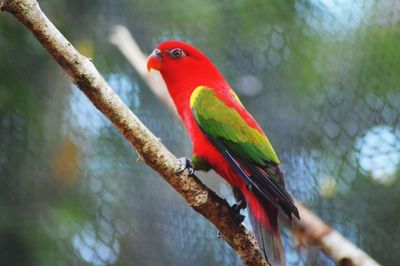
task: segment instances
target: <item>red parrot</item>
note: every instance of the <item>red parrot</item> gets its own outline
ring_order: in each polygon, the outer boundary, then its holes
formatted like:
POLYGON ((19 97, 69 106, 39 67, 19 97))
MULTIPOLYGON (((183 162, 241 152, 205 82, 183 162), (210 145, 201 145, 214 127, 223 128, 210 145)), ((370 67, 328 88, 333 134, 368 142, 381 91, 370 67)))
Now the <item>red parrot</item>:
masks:
POLYGON ((180 159, 182 170, 187 168, 191 174, 196 170, 206 171, 213 169, 233 187, 238 204, 234 205, 239 217, 241 209, 247 206, 252 226, 264 256, 273 265, 285 265, 285 258, 277 219, 279 210, 284 211, 291 220, 293 214, 299 218, 299 213, 291 197, 285 188, 283 176, 278 167, 280 162, 272 146, 260 126, 245 108, 226 80, 210 60, 199 50, 193 46, 183 42, 170 40, 160 43, 149 57, 147 63, 148 72, 152 69, 160 72, 182 120, 187 129, 193 145, 193 158, 191 163, 187 158, 180 159))

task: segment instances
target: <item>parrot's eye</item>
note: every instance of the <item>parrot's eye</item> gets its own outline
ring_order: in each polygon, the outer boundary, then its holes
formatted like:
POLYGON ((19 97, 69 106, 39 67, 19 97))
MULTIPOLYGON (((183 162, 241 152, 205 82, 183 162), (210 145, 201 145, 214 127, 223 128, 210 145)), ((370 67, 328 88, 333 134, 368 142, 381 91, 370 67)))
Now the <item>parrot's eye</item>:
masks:
POLYGON ((181 58, 181 57, 186 55, 180 48, 176 48, 172 50, 169 53, 173 59, 177 59, 181 58))

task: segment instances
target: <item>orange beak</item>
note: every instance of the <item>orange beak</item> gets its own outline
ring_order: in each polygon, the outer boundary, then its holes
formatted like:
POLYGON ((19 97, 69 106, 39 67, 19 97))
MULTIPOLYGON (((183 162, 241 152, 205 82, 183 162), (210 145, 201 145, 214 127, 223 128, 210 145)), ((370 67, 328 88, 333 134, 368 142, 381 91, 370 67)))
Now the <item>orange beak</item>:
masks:
POLYGON ((149 56, 147 60, 147 69, 149 73, 152 69, 159 71, 160 71, 161 63, 163 59, 163 57, 161 52, 159 49, 155 49, 149 56))

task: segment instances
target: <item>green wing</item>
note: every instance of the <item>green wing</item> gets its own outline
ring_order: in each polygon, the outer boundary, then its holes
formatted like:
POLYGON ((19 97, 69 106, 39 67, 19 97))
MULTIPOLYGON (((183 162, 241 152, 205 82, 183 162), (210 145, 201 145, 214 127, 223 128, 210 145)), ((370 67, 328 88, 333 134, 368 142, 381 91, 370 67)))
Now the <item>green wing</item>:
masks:
POLYGON ((273 148, 265 135, 261 133, 256 129, 251 127, 247 123, 234 108, 229 107, 220 99, 216 95, 213 90, 203 86, 199 86, 192 94, 190 102, 193 114, 196 121, 205 134, 220 141, 233 152, 242 158, 256 163, 261 166, 266 166, 266 162, 272 162, 279 165, 279 160, 273 148))
MULTIPOLYGON (((213 143, 231 165, 245 181, 249 189, 254 192, 263 200, 267 200, 277 207, 281 207, 287 214, 290 219, 292 213, 299 217, 298 211, 293 201, 285 188, 283 177, 278 167, 279 160, 276 154, 266 136, 258 130, 250 125, 239 113, 236 108, 242 108, 240 101, 233 92, 225 96, 237 98, 231 101, 229 105, 220 99, 213 90, 204 86, 199 86, 192 94, 190 100, 190 104, 195 121, 203 132, 213 143)), ((250 115, 246 114, 249 122, 255 124, 250 115)))

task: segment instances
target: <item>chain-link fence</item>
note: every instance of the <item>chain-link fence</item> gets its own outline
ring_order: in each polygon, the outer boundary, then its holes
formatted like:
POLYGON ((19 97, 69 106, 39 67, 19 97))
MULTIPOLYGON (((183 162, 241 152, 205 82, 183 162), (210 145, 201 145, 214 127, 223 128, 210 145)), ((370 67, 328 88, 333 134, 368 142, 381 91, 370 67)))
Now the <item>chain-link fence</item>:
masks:
MULTIPOLYGON (((109 29, 115 24, 126 24, 148 53, 161 39, 177 38, 194 43, 212 58, 265 130, 281 159, 289 191, 325 221, 383 265, 395 265, 400 259, 398 252, 400 231, 399 223, 400 107, 400 1, 322 1, 314 0, 280 1, 118 1, 43 1, 42 8, 80 51, 93 59, 95 64, 123 99, 149 128, 178 156, 191 154, 191 146, 182 125, 151 93, 115 47, 108 43, 109 29)), ((137 155, 109 123, 76 88, 71 87, 61 71, 36 41, 12 17, 1 14, 0 19, 0 153, 0 260, 8 265, 241 265, 239 258, 203 217, 196 213, 153 171, 137 159, 137 155)), ((284 227, 283 232, 288 265, 335 265, 332 261, 316 247, 298 247, 289 228, 284 227)), ((201 177, 207 184, 232 202, 229 187, 211 172, 201 177)))

